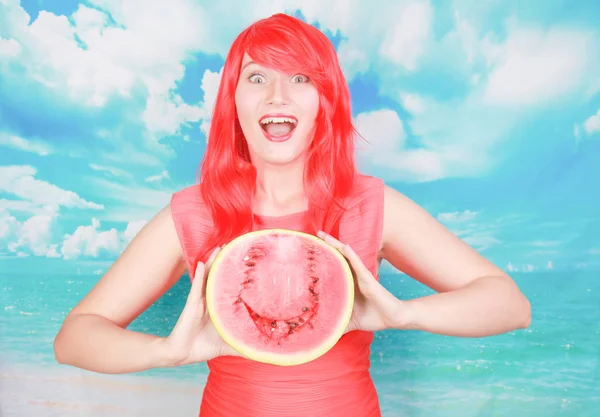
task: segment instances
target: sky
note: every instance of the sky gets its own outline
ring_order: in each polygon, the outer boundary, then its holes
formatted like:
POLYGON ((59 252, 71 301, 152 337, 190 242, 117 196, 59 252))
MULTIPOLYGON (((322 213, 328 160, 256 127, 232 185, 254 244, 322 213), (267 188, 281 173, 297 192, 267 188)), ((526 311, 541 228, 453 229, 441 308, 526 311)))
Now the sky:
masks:
POLYGON ((593 1, 465 1, 378 0, 376 8, 370 1, 343 0, 218 1, 179 0, 168 2, 101 0, 78 1, 0 0, 0 272, 102 274, 141 228, 179 190, 194 183, 206 143, 206 134, 225 56, 236 35, 254 21, 278 12, 293 14, 320 28, 333 41, 351 90, 354 121, 370 146, 362 145, 357 155, 361 171, 379 177, 417 202, 462 239, 508 272, 600 270, 600 18, 600 3, 593 1))

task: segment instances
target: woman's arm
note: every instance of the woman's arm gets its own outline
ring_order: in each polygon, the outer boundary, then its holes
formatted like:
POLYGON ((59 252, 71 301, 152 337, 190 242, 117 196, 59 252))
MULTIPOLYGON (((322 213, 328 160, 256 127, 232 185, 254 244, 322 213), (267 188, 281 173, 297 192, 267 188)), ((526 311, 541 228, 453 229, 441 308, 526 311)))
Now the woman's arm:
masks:
POLYGON ((465 337, 480 337, 498 334, 529 326, 531 319, 531 305, 511 278, 502 270, 483 257, 437 221, 425 210, 408 198, 387 185, 385 191, 383 238, 381 256, 398 269, 437 292, 438 293, 412 300, 402 301, 399 305, 398 328, 422 330, 433 333, 465 337))
POLYGON ((169 206, 162 210, 143 228, 106 273, 93 288, 72 310, 66 318, 54 342, 55 355, 57 362, 101 373, 124 373, 137 372, 153 368, 173 365, 170 357, 163 344, 164 339, 155 336, 127 330, 128 325, 175 284, 185 270, 185 265, 169 206))

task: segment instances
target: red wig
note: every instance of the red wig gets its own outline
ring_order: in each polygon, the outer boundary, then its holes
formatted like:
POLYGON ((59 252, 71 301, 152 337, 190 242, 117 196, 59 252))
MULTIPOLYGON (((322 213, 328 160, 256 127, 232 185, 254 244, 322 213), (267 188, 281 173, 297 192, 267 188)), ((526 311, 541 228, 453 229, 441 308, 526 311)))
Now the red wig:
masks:
POLYGON ((352 189, 356 172, 354 156, 354 137, 358 134, 352 123, 350 94, 333 45, 320 30, 296 18, 283 14, 277 14, 252 24, 235 39, 225 62, 213 113, 206 152, 201 165, 201 197, 212 213, 214 228, 199 259, 205 261, 211 250, 252 229, 255 222, 252 205, 256 184, 256 171, 250 160, 248 148, 237 117, 234 96, 245 52, 257 63, 285 73, 301 72, 312 80, 319 93, 319 111, 316 120, 315 134, 308 152, 304 174, 304 185, 309 201, 307 229, 314 234, 319 229, 337 236, 337 226, 344 209, 344 203, 352 189))

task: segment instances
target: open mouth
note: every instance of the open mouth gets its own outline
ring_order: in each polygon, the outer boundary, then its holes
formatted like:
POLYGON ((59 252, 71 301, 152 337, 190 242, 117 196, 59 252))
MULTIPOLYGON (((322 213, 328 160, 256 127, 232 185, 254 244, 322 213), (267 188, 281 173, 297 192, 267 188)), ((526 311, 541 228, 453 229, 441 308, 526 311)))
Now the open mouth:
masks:
POLYGON ((299 121, 294 116, 288 115, 266 115, 261 118, 259 122, 264 133, 268 140, 281 142, 289 139, 292 135, 299 121))

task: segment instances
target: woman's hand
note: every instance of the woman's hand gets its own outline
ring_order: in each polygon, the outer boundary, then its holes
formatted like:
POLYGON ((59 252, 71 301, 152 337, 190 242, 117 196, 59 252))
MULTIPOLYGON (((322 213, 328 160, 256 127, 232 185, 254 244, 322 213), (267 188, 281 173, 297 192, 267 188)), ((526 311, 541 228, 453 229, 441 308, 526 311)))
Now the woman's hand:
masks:
POLYGON ((347 259, 354 274, 355 286, 355 294, 354 307, 350 322, 345 332, 356 330, 369 331, 376 331, 399 327, 398 323, 404 321, 405 303, 397 298, 381 285, 349 245, 344 244, 320 230, 317 235, 336 249, 347 259))
POLYGON ((209 269, 221 248, 216 248, 211 255, 205 266, 202 262, 198 263, 185 306, 176 324, 171 333, 164 341, 171 363, 175 366, 183 365, 206 361, 221 356, 242 356, 226 344, 216 331, 210 318, 206 306, 205 287, 209 269))

